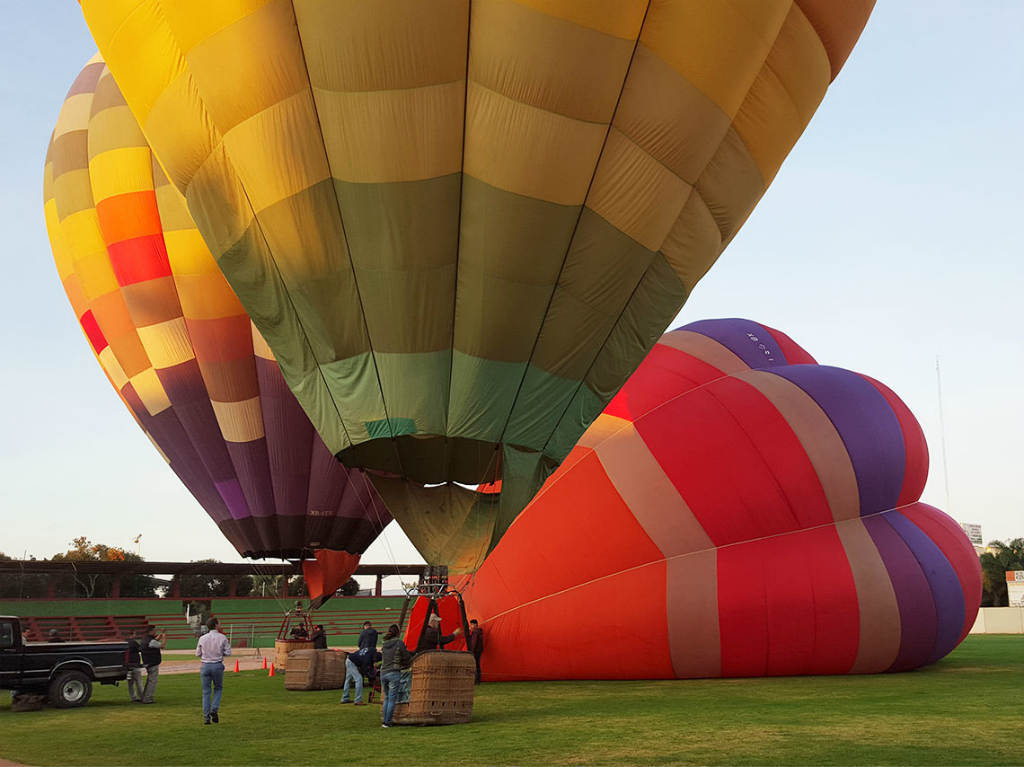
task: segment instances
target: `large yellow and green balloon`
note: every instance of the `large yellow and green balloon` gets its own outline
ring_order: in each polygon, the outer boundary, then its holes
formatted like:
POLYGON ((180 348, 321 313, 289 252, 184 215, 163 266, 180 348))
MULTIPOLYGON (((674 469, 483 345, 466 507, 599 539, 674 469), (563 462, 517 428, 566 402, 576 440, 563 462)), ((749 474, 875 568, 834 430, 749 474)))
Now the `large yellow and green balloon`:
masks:
POLYGON ((428 561, 472 571, 643 358, 762 196, 855 43, 873 3, 818 0, 433 0, 245 0, 211 3, 192 0, 83 0, 82 7, 98 46, 169 178, 182 194, 217 262, 277 358, 285 378, 331 451, 345 464, 369 469, 395 516, 428 561), (467 487, 501 479, 502 493, 482 498, 467 487))

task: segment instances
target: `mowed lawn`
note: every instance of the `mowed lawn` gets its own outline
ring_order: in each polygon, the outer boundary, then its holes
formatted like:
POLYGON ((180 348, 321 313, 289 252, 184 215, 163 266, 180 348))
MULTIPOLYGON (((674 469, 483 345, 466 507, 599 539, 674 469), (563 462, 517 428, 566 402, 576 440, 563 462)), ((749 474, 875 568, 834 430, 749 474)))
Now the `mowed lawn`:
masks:
POLYGON ((1018 765, 1023 761, 1020 689, 1024 676, 1024 636, 971 636, 950 657, 924 670, 893 675, 684 681, 485 684, 479 687, 472 724, 462 726, 379 728, 379 706, 340 706, 338 691, 296 692, 284 690, 282 673, 273 678, 259 671, 226 674, 221 725, 202 726, 198 675, 162 675, 155 706, 130 705, 125 687, 96 687, 92 701, 82 709, 13 713, 6 698, 0 708, 0 757, 30 765, 325 765, 683 764, 1018 765))

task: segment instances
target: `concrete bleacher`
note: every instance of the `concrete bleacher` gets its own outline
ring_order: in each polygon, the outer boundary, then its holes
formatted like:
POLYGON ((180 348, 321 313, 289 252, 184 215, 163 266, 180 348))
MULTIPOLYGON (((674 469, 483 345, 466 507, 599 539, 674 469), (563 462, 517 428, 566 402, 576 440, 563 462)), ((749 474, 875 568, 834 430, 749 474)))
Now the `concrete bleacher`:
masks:
MULTIPOLYGON (((355 646, 364 621, 370 620, 382 635, 390 623, 398 623, 401 615, 401 606, 368 606, 364 609, 332 610, 330 602, 325 608, 311 614, 312 624, 323 624, 328 637, 329 646, 338 647, 355 646)), ((212 614, 220 619, 222 631, 229 636, 234 646, 272 647, 281 627, 284 616, 284 612, 249 611, 217 612, 215 604, 212 614)), ((168 647, 177 647, 184 643, 195 643, 195 636, 191 627, 183 621, 182 614, 147 614, 148 622, 167 632, 168 647)))
POLYGON ((56 630, 63 641, 122 641, 132 629, 143 631, 149 626, 145 615, 106 615, 104 616, 22 616, 22 627, 29 631, 28 641, 43 642, 48 640, 50 630, 56 630))
MULTIPOLYGON (((183 599, 125 599, 121 600, 23 600, 16 602, 0 601, 0 614, 20 615, 32 641, 47 641, 49 629, 55 629, 64 641, 122 641, 132 629, 143 631, 151 625, 167 634, 167 648, 172 649, 194 648, 196 636, 184 613, 183 599)), ((279 631, 286 610, 294 605, 294 599, 257 598, 214 598, 210 600, 210 613, 220 619, 222 629, 237 647, 272 647, 279 631)), ((311 614, 312 623, 325 625, 330 647, 354 647, 364 620, 370 620, 382 635, 389 624, 400 622, 404 597, 335 597, 324 608, 311 614)))

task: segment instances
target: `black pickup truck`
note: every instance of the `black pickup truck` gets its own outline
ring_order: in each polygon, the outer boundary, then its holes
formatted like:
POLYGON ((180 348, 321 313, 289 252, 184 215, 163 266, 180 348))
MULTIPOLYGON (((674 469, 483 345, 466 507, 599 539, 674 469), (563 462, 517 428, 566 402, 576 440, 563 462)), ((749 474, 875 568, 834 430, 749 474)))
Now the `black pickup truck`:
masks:
POLYGON ((22 641, 21 623, 17 617, 0 616, 0 688, 27 693, 46 693, 52 706, 70 708, 84 705, 91 698, 93 682, 114 684, 127 678, 127 642, 68 642, 26 643, 22 641))

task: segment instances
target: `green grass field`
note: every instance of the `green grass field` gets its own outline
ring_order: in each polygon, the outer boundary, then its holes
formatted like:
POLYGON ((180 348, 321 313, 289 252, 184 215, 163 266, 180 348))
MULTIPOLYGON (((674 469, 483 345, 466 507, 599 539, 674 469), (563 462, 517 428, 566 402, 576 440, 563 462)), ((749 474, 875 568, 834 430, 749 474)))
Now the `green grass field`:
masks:
POLYGON ((162 675, 155 706, 129 705, 125 687, 96 687, 92 701, 82 709, 13 713, 6 698, 0 708, 0 757, 32 765, 294 765, 359 764, 497 765, 502 764, 781 764, 1020 765, 1023 761, 1020 686, 1024 675, 1024 636, 969 637, 951 656, 925 670, 894 675, 686 681, 486 684, 479 687, 472 723, 457 727, 380 729, 378 706, 340 706, 338 691, 292 692, 283 689, 283 674, 271 679, 263 672, 227 673, 220 725, 202 726, 198 675, 162 675))

